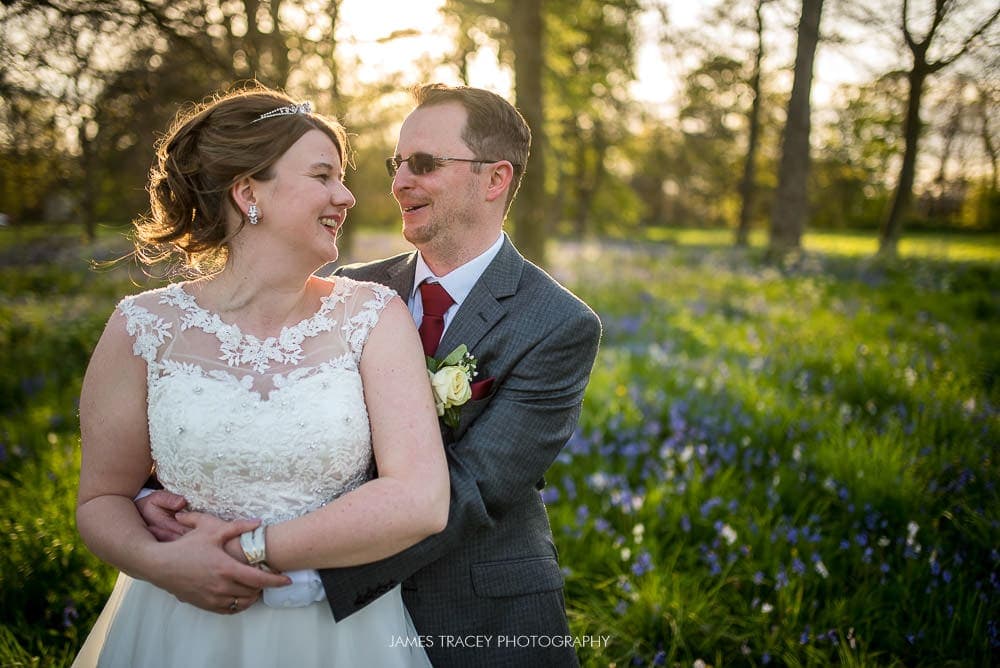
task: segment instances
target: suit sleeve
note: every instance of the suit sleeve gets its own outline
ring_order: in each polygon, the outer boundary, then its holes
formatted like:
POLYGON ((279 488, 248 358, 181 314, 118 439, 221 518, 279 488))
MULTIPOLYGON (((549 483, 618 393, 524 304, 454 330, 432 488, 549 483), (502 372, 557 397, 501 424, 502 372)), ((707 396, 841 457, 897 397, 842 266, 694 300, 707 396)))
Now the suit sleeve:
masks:
POLYGON ((537 494, 537 485, 575 429, 580 414, 584 392, 595 360, 601 333, 600 322, 590 310, 581 306, 565 318, 550 320, 549 328, 539 327, 538 319, 525 319, 511 327, 520 345, 511 345, 517 357, 506 365, 507 371, 492 395, 464 412, 454 440, 446 445, 451 481, 451 504, 447 529, 392 557, 368 565, 321 571, 335 617, 340 620, 368 603, 368 596, 358 596, 355 592, 378 592, 399 583, 424 566, 440 558, 479 531, 488 530, 499 517, 530 494, 537 494))

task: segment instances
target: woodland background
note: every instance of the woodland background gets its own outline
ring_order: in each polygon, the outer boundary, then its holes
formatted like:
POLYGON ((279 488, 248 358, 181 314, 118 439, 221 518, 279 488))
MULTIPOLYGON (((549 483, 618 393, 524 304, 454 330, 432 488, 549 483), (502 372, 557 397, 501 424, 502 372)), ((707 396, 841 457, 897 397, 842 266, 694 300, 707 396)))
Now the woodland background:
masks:
MULTIPOLYGON (((148 207, 143 187, 155 140, 180 105, 252 78, 314 102, 318 109, 339 116, 355 135, 356 160, 351 182, 360 202, 352 228, 391 228, 398 218, 382 169, 383 157, 392 154, 396 127, 410 106, 406 86, 431 80, 470 83, 473 61, 493 58, 511 97, 535 130, 532 157, 510 226, 527 256, 544 262, 545 240, 559 235, 627 237, 638 228, 661 225, 727 228, 744 244, 750 229, 769 229, 769 245, 780 254, 800 247, 804 229, 877 229, 880 253, 892 255, 907 229, 1000 230, 997 185, 1000 89, 997 6, 987 0, 760 0, 704 2, 683 27, 671 19, 686 4, 655 0, 447 0, 423 23, 379 37, 363 57, 339 14, 344 0, 47 0, 35 2, 4 1, 0 13, 0 208, 16 225, 54 219, 79 226, 90 239, 101 221, 121 225, 148 207), (638 50, 652 41, 663 62, 669 100, 657 105, 635 99, 638 50), (811 100, 814 80, 836 81, 813 67, 824 51, 852 64, 855 80, 832 89, 820 107, 811 100), (427 25, 443 20, 446 47, 438 58, 405 56, 427 25), (391 60, 378 80, 355 77, 370 60, 391 60)), ((380 3, 374 1, 370 15, 377 22, 380 3)))
POLYGON ((80 453, 78 399, 86 362, 113 306, 123 296, 164 282, 121 258, 128 254, 128 222, 149 207, 144 187, 155 140, 181 105, 254 78, 339 116, 353 133, 354 165, 347 182, 358 198, 341 244, 343 262, 373 259, 406 249, 383 165, 409 104, 408 85, 435 80, 493 87, 519 106, 535 132, 534 150, 508 228, 521 249, 594 307, 605 326, 579 428, 547 474, 543 492, 566 580, 567 607, 573 634, 611 636, 608 647, 580 649, 583 666, 992 666, 1000 655, 1000 199, 996 190, 1000 86, 997 4, 983 0, 757 0, 691 3, 656 0, 432 0, 410 27, 370 31, 413 3, 345 0, 2 0, 0 7, 0 607, 0 666, 68 666, 109 594, 116 572, 85 549, 73 522, 80 453), (350 23, 352 3, 368 10, 365 24, 350 23), (662 82, 641 65, 652 53, 662 82), (849 78, 834 72, 836 62, 852 65, 849 78))

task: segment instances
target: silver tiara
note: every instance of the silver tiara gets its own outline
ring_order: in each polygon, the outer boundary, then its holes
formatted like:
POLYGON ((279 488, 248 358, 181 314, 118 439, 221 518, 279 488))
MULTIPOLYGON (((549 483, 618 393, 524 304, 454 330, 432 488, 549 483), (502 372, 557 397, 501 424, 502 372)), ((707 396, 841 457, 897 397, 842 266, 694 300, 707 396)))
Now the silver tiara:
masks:
POLYGON ((250 123, 252 124, 265 119, 280 116, 300 114, 308 114, 312 112, 312 106, 310 102, 305 102, 295 105, 289 105, 277 108, 261 115, 250 123))

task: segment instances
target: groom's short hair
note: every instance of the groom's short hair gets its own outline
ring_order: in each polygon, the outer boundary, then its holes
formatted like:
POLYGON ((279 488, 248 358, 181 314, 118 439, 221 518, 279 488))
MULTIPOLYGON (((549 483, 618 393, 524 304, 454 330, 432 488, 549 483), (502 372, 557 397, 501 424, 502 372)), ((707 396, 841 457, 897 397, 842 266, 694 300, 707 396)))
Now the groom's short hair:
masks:
MULTIPOLYGON (((512 163, 514 170, 512 184, 509 189, 506 203, 509 208, 520 185, 530 152, 531 132, 527 123, 519 111, 500 95, 484 89, 466 86, 450 86, 439 82, 415 87, 413 93, 418 109, 454 102, 461 104, 467 113, 467 121, 462 133, 462 139, 479 160, 506 160, 512 163)), ((473 165, 474 169, 479 170, 481 165, 473 165)))

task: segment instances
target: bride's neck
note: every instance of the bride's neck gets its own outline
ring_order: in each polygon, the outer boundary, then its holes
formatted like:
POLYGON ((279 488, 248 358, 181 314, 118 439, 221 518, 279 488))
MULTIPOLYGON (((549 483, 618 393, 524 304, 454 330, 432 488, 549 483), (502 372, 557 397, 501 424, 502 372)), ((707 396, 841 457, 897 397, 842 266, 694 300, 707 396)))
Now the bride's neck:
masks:
POLYGON ((256 330, 278 332, 282 326, 296 323, 314 310, 314 298, 309 275, 286 275, 273 271, 241 271, 239 266, 227 266, 221 273, 196 283, 206 307, 227 319, 240 321, 256 330))

